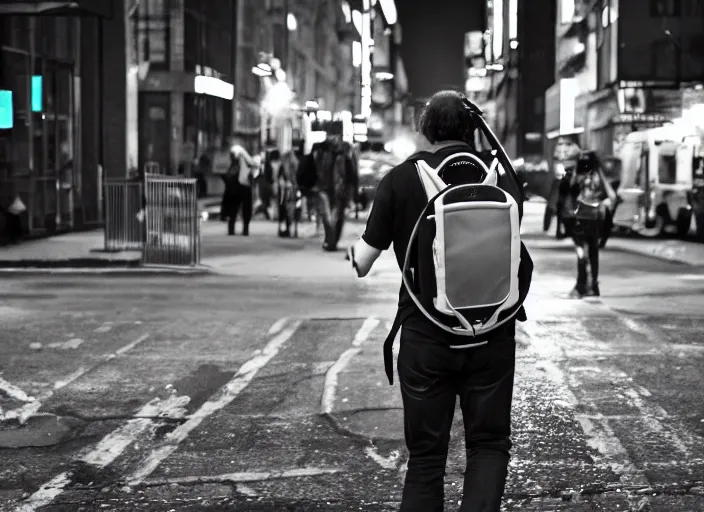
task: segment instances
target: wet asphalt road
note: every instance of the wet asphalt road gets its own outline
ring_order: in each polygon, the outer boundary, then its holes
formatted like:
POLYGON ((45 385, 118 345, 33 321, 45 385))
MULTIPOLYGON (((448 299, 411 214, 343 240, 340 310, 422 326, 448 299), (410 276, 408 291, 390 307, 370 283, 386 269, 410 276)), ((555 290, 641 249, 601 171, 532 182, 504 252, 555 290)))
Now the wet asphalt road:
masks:
MULTIPOLYGON (((289 242, 297 247, 285 254, 255 240, 224 276, 97 276, 85 275, 3 276, 0 285, 0 411, 0 510, 76 511, 81 510, 390 511, 398 508, 405 460, 399 390, 384 379, 381 346, 394 311, 399 275, 387 257, 368 280, 351 280, 340 254, 321 254, 314 241, 289 242), (298 278, 290 267, 306 263, 298 278), (17 418, 30 418, 18 429, 17 418)), ((572 253, 535 236, 530 242, 536 265, 527 323, 520 325, 513 423, 514 450, 504 509, 534 511, 704 511, 704 293, 704 271, 629 254, 608 251, 603 255, 602 300, 568 301, 574 263, 572 253)), ((461 419, 457 413, 446 482, 447 510, 457 509, 464 462, 461 419)))

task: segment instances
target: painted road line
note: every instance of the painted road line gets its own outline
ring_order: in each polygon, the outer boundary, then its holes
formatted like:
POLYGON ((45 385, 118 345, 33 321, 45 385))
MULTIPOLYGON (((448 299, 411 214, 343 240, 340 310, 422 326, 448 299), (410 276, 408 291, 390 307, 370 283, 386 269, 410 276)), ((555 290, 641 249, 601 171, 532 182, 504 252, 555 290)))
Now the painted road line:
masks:
MULTIPOLYGON (((591 410, 589 416, 581 414, 574 414, 575 418, 579 423, 585 435, 588 446, 596 450, 601 455, 595 462, 605 464, 620 476, 621 484, 628 485, 645 486, 649 484, 644 472, 633 464, 629 454, 611 428, 608 421, 602 418, 595 404, 587 400, 580 404, 591 410)), ((539 356, 540 367, 555 387, 557 393, 567 403, 568 407, 573 408, 579 403, 570 387, 569 376, 559 367, 555 360, 561 360, 565 358, 564 353, 546 333, 541 333, 533 320, 520 324, 520 329, 531 350, 539 356)), ((578 337, 581 335, 576 328, 574 334, 578 337)))
POLYGON ((106 322, 94 330, 95 333, 105 333, 109 332, 112 328, 113 324, 113 322, 106 322))
POLYGON ((307 467, 288 470, 261 472, 247 472, 233 473, 211 476, 180 477, 160 479, 147 479, 143 481, 143 486, 157 486, 173 484, 188 485, 188 484, 223 483, 246 483, 261 482, 280 479, 306 477, 335 474, 340 472, 340 469, 307 467))
POLYGON ((284 328, 285 324, 289 321, 289 317, 283 317, 275 322, 271 327, 268 332, 268 335, 273 336, 279 333, 284 328))
MULTIPOLYGON (((653 395, 643 386, 634 385, 627 373, 614 365, 606 366, 601 365, 600 373, 611 382, 610 394, 622 397, 627 408, 638 411, 637 418, 651 433, 661 436, 669 442, 671 447, 680 453, 677 457, 691 458, 692 450, 702 445, 702 439, 690 434, 687 428, 674 418, 670 416, 664 408, 645 399, 653 395), (667 418, 667 426, 660 421, 667 418)), ((619 320, 625 328, 643 337, 651 344, 658 346, 662 346, 660 337, 651 329, 627 317, 618 316, 619 320)), ((582 387, 583 383, 579 375, 585 372, 573 372, 569 376, 570 385, 575 389, 582 387)), ((583 421, 589 421, 608 425, 609 419, 604 418, 598 419, 582 417, 583 421)), ((595 401, 590 401, 593 411, 599 412, 595 401)), ((575 331, 586 332, 586 328, 579 326, 575 331)))
POLYGON ((138 338, 117 350, 118 351, 103 356, 102 360, 89 367, 81 367, 67 376, 55 382, 52 389, 42 394, 39 398, 16 409, 7 411, 4 415, 4 419, 17 419, 23 424, 30 417, 38 412, 42 406, 44 402, 53 396, 55 392, 67 386, 96 368, 101 364, 110 361, 136 347, 148 338, 150 334, 144 334, 138 338))
POLYGON ((323 393, 321 401, 321 413, 326 415, 333 412, 339 374, 361 350, 361 346, 367 339, 373 330, 380 322, 377 318, 371 317, 366 319, 355 335, 351 348, 342 353, 335 363, 330 367, 325 376, 323 393))
MULTIPOLYGON (((150 419, 141 418, 130 420, 107 435, 95 446, 78 459, 97 468, 104 468, 112 462, 123 453, 125 449, 143 433, 152 427, 155 423, 150 419)), ((15 509, 15 512, 33 512, 52 503, 56 498, 62 494, 72 479, 72 471, 65 471, 44 484, 15 509)), ((154 399, 139 410, 135 415, 149 417, 163 416, 172 418, 182 417, 186 414, 185 407, 191 399, 186 396, 171 396, 164 400, 154 399)))
POLYGON ((197 410, 189 416, 188 420, 180 425, 166 436, 162 444, 151 451, 138 467, 126 480, 131 484, 140 483, 152 473, 166 458, 170 456, 195 428, 214 413, 222 409, 233 401, 249 384, 260 370, 277 355, 286 342, 290 340, 301 324, 301 321, 296 321, 290 326, 283 330, 267 343, 263 350, 244 363, 232 379, 217 393, 197 410))
POLYGON ((57 342, 48 344, 47 347, 53 349, 75 349, 84 343, 84 340, 79 338, 73 338, 63 342, 57 342))
POLYGON ((365 454, 380 466, 384 469, 393 470, 397 468, 398 462, 400 458, 400 453, 398 450, 394 450, 388 457, 384 457, 380 455, 374 446, 369 446, 365 448, 365 454))
POLYGON ((686 275, 681 275, 677 276, 677 279, 688 281, 699 281, 704 280, 704 274, 684 274, 686 275))
MULTIPOLYGON (((678 418, 672 416, 661 406, 645 399, 652 396, 651 392, 643 386, 635 385, 627 378, 618 378, 612 380, 613 389, 620 392, 628 401, 629 406, 641 412, 641 419, 650 430, 659 434, 665 438, 689 460, 693 450, 697 451, 704 443, 702 437, 691 433, 687 426, 678 418), (666 419, 664 423, 659 422, 666 419)), ((628 317, 620 317, 621 322, 630 330, 642 336, 659 350, 662 355, 669 356, 672 350, 685 352, 676 345, 669 345, 662 342, 662 335, 658 334, 655 330, 628 317)))
POLYGON ((33 397, 28 395, 21 389, 15 385, 7 381, 0 377, 0 391, 3 392, 11 398, 13 398, 16 400, 24 402, 34 402, 36 399, 33 397))
MULTIPOLYGON (((368 338, 371 333, 381 322, 374 317, 370 317, 365 320, 363 324, 356 334, 351 348, 342 353, 336 362, 330 367, 325 376, 324 387, 321 402, 321 414, 329 415, 333 412, 335 403, 339 375, 346 367, 349 363, 362 349, 362 345, 368 338)), ((366 455, 384 469, 396 469, 400 456, 397 451, 391 453, 390 457, 385 457, 379 454, 375 446, 367 446, 364 451, 366 455)))

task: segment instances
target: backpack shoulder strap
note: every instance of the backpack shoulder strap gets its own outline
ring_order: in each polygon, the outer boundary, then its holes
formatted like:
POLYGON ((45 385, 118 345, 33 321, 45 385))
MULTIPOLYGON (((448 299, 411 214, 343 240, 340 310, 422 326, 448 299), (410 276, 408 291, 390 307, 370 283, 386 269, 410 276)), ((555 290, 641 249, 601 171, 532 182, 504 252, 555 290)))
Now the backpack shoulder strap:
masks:
POLYGON ((428 201, 435 196, 441 191, 448 187, 441 178, 440 178, 435 169, 431 167, 423 160, 416 160, 415 164, 418 174, 426 194, 428 201))

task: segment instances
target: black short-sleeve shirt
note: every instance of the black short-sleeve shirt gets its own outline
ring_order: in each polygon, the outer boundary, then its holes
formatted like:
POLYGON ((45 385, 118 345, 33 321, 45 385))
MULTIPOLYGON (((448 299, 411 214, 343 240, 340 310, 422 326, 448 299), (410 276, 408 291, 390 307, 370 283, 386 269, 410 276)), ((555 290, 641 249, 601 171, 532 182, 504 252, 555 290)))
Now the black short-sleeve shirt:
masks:
MULTIPOLYGON (((388 172, 381 181, 378 187, 364 233, 362 237, 367 244, 378 250, 386 250, 393 246, 399 269, 403 268, 404 259, 413 229, 427 202, 427 197, 413 159, 405 161, 388 172)), ((429 340, 452 344, 467 343, 467 337, 450 334, 436 326, 417 309, 402 282, 399 294, 399 308, 401 312, 408 315, 404 323, 404 328, 420 333, 429 340)), ((443 145, 434 151, 420 153, 417 158, 425 161, 432 167, 439 165, 446 157, 461 150, 471 151, 470 146, 459 142, 443 145)), ((510 321, 491 333, 488 338, 512 336, 515 334, 515 321, 510 321)))

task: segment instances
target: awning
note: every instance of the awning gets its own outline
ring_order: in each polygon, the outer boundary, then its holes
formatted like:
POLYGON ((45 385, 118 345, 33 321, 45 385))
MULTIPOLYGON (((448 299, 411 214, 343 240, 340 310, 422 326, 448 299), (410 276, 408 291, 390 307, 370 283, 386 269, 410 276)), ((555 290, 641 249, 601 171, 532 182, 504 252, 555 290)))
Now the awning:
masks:
POLYGON ((74 16, 97 16, 107 18, 113 17, 113 7, 112 0, 63 0, 59 1, 37 0, 3 0, 0 4, 0 15, 4 14, 37 15, 74 16))

